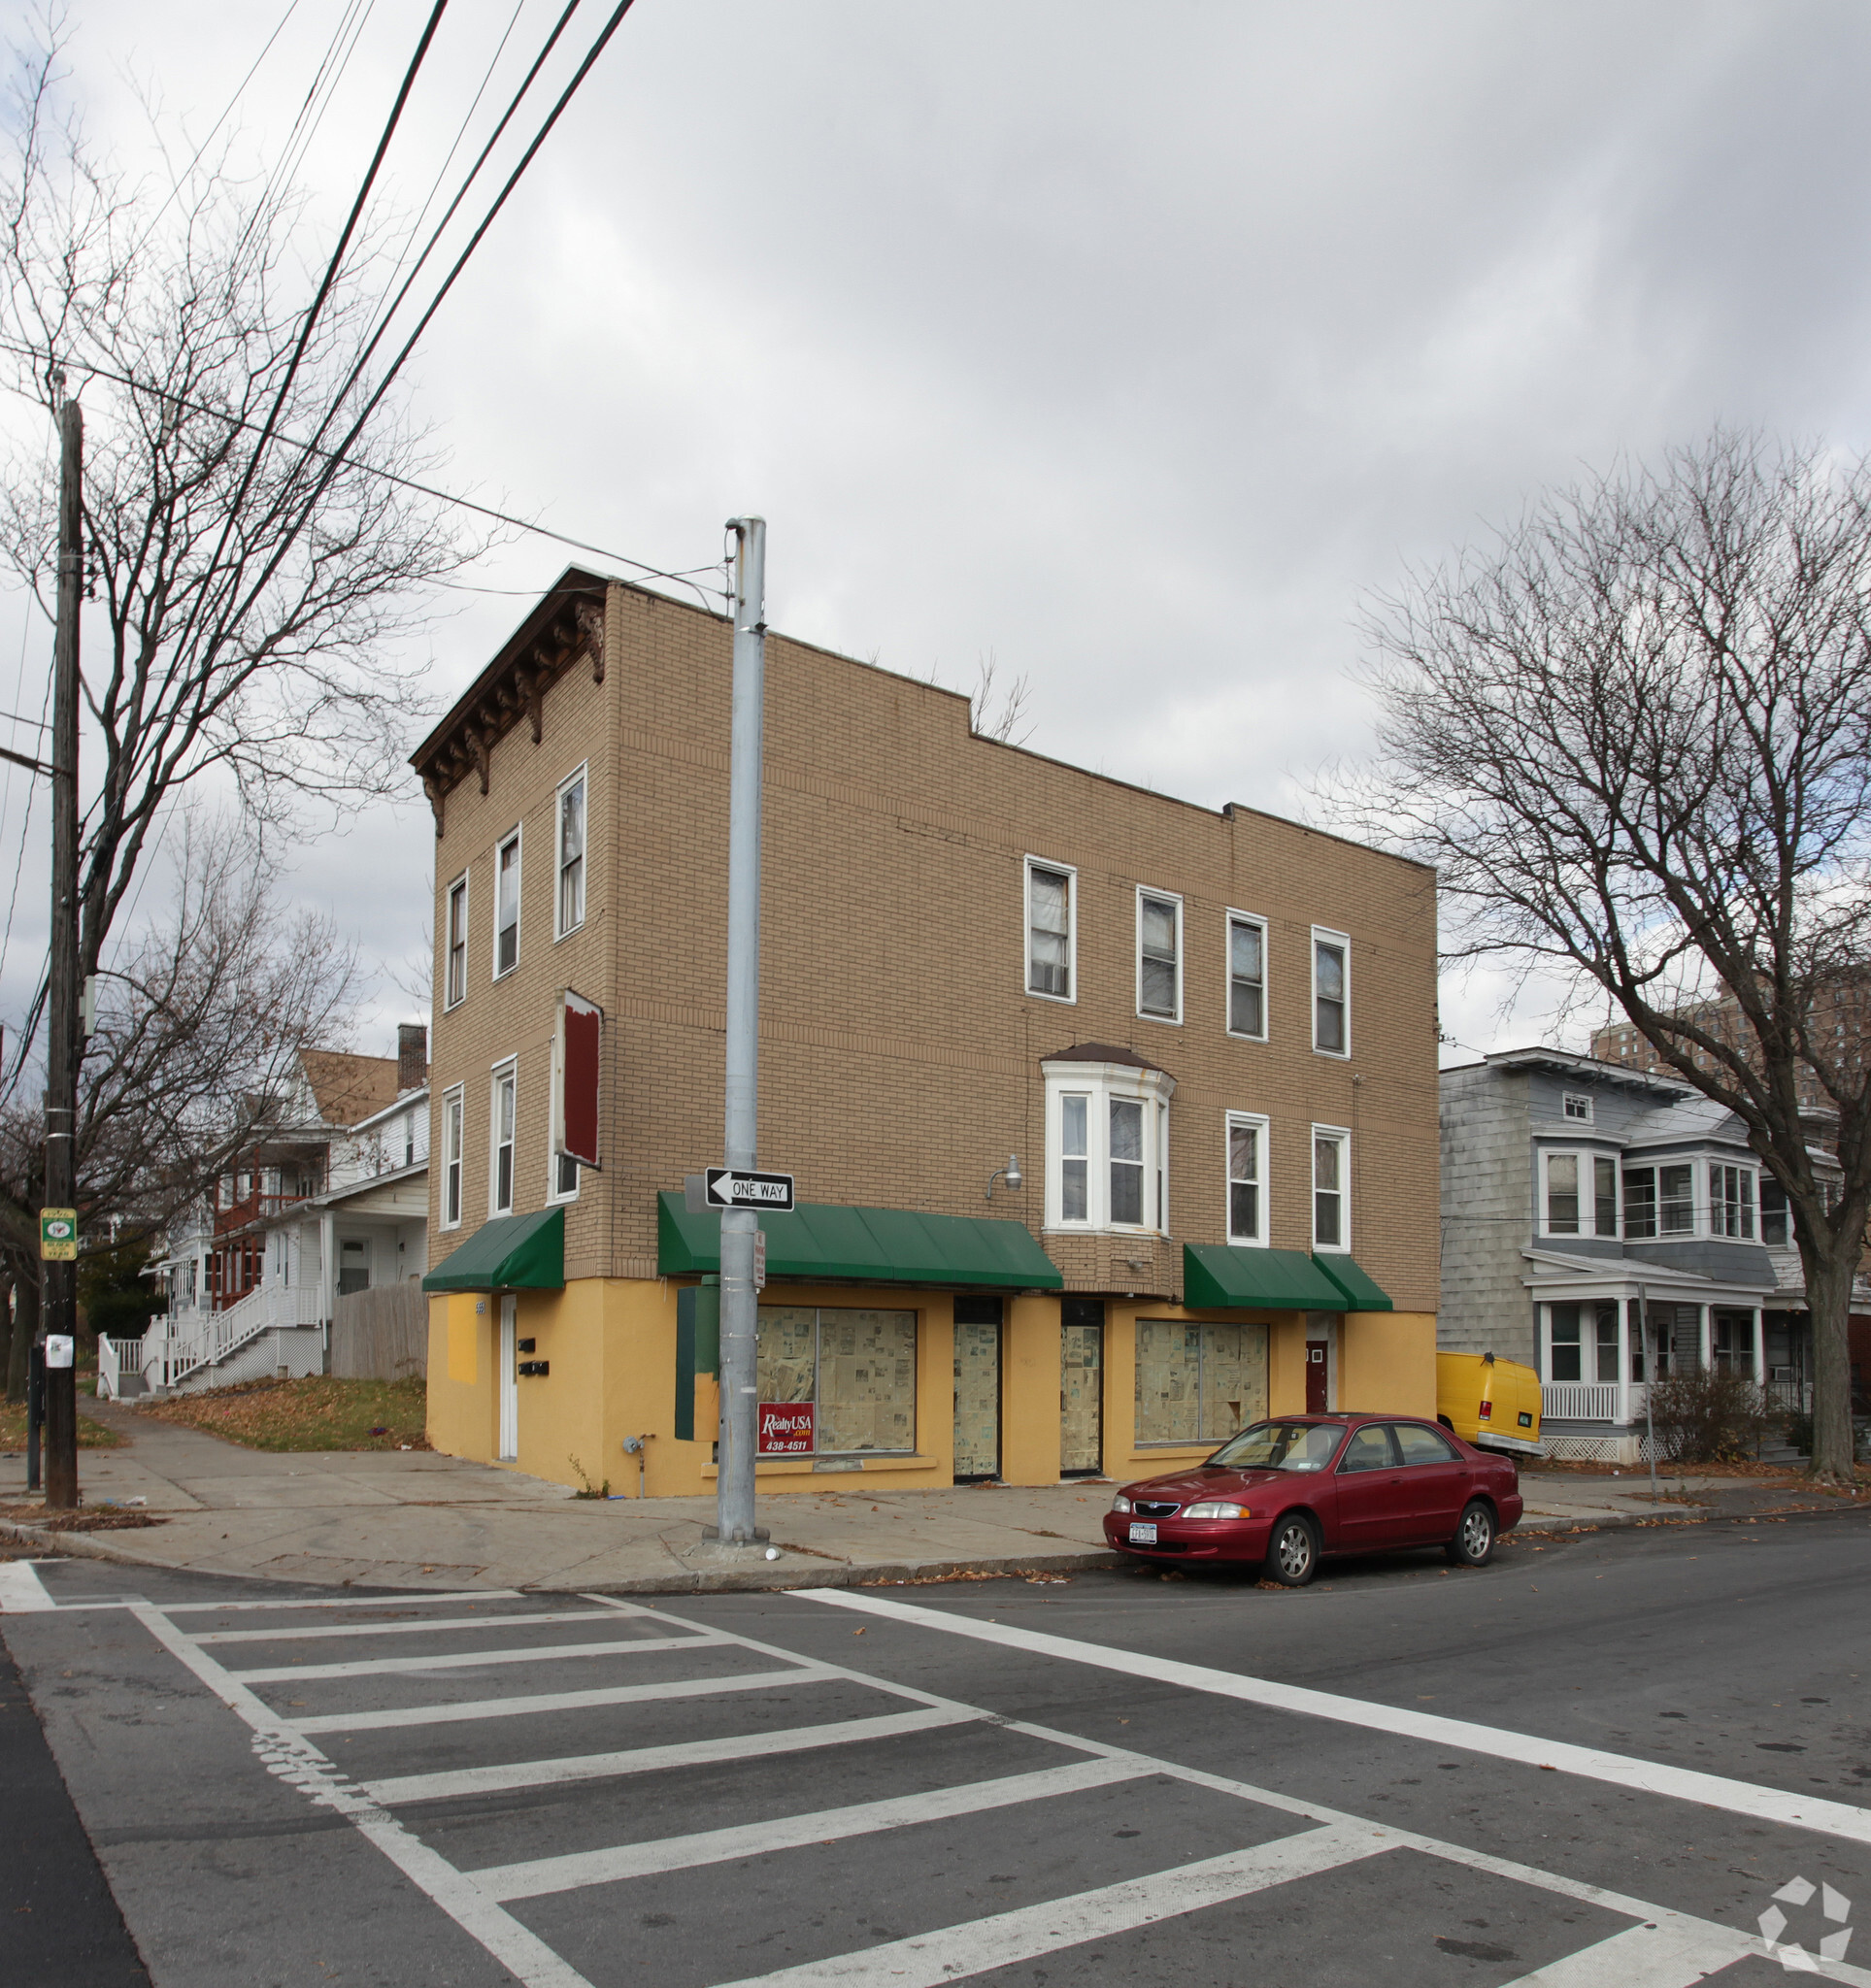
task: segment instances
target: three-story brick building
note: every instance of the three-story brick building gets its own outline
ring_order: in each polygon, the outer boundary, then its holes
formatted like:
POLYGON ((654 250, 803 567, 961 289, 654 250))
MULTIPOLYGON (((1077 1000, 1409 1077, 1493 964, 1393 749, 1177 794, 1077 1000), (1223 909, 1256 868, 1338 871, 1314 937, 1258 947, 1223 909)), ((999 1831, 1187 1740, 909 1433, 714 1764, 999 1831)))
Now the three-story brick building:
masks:
MULTIPOLYGON (((1248 808, 1201 809, 972 734, 967 699, 777 635, 766 646, 760 1162, 796 1175, 800 1211, 769 1217, 759 1333, 763 1490, 811 1487, 822 1471, 886 1472, 897 1485, 1153 1472, 1198 1455, 1264 1412, 1339 1406, 1434 1413, 1437 1167, 1434 877, 1422 868, 1248 808)), ((688 1210, 683 1179, 721 1157, 730 623, 705 612, 573 568, 542 601, 415 756, 436 813, 430 1425, 436 1446, 556 1478, 621 1476, 620 1441, 647 1433, 650 1494, 695 1493, 713 1484, 714 1411, 682 1328, 684 1292, 717 1270, 715 1218, 688 1210), (554 1145, 562 997, 569 990, 604 1011, 599 1170, 582 1169, 554 1145)))

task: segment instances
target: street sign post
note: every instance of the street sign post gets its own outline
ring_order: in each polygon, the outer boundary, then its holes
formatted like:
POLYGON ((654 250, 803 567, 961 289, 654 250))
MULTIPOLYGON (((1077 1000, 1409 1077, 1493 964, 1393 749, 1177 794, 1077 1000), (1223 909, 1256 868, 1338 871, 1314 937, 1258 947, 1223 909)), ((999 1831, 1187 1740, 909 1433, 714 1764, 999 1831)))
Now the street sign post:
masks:
POLYGON ((707 1169, 704 1177, 704 1206, 718 1209, 750 1209, 769 1212, 789 1212, 794 1210, 794 1177, 789 1174, 758 1172, 741 1168, 716 1167, 707 1169))

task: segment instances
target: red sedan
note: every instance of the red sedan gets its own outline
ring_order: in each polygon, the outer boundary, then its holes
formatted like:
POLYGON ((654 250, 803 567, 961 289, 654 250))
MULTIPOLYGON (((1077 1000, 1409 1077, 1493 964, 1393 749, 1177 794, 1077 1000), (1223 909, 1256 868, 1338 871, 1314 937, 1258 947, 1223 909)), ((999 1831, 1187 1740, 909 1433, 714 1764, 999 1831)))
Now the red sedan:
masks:
POLYGON ((1109 1544, 1143 1559, 1167 1564, 1199 1560, 1264 1564, 1264 1575, 1286 1586, 1310 1582, 1321 1557, 1441 1544, 1452 1564, 1480 1567, 1490 1558, 1497 1536, 1519 1523, 1522 1508, 1514 1460, 1478 1449, 1426 1419, 1349 1413, 1274 1418, 1246 1428, 1199 1466, 1121 1487, 1104 1523, 1109 1544))

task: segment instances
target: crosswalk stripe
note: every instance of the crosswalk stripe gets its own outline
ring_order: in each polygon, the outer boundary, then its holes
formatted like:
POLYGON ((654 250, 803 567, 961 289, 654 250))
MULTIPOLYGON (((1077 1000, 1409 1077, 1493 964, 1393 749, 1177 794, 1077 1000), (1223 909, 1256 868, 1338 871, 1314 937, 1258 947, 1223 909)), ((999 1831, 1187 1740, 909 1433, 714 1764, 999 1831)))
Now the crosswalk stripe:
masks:
POLYGON ((299 1734, 388 1729, 591 1708, 601 1706, 766 1689, 834 1679, 838 1673, 803 1665, 799 1668, 696 1680, 682 1680, 397 1708, 346 1711, 280 1722, 299 1734))
POLYGON ((1120 1761, 1097 1760, 751 1824, 471 1871, 468 1875, 490 1897, 502 1903, 672 1871, 735 1860, 1070 1795, 1140 1777, 1137 1770, 1120 1761))
POLYGON ((978 1720, 981 1715, 971 1709, 933 1708, 682 1743, 386 1778, 366 1784, 366 1793, 385 1806, 754 1758, 889 1738, 978 1720))
POLYGON ((967 1975, 1019 1964, 1342 1867, 1391 1848, 1391 1840, 1368 1826, 1331 1825, 1182 1867, 928 1933, 724 1984, 722 1988, 936 1988, 967 1975))
POLYGON ((566 1610, 562 1608, 545 1612, 478 1615, 375 1623, 323 1623, 307 1626, 207 1632, 192 1639, 203 1647, 232 1643, 319 1640, 466 1630, 495 1629, 554 1623, 573 1624, 612 1620, 607 1613, 594 1609, 566 1610))
MULTIPOLYGON (((360 1592, 337 1596, 246 1601, 212 1601, 161 1604, 162 1611, 167 1616, 203 1613, 384 1607, 426 1607, 531 1599, 516 1589, 491 1589, 426 1592, 360 1592)), ((153 1605, 137 1599, 102 1606, 122 1607, 134 1613, 153 1605)))
POLYGON ((720 1648, 720 1643, 691 1635, 674 1638, 513 1647, 451 1653, 389 1657, 311 1665, 293 1664, 240 1671, 232 1673, 242 1683, 329 1679, 611 1656, 654 1653, 694 1647, 720 1648))
POLYGON ((1756 1949, 1756 1942, 1738 1933, 1722 1939, 1701 1929, 1678 1925, 1645 1924, 1628 1929, 1505 1984, 1507 1988, 1601 1988, 1613 1981, 1620 1988, 1690 1988, 1756 1949))
POLYGON ((0 1613, 39 1612, 53 1609, 56 1606, 30 1561, 0 1562, 0 1613))

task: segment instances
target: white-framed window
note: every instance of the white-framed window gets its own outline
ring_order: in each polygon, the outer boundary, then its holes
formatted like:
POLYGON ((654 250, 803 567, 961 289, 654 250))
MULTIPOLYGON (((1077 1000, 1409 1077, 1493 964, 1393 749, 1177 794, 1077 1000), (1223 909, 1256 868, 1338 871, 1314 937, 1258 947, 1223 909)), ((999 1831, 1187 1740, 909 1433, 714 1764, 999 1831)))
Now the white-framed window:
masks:
POLYGON ((1549 1236, 1616 1238, 1618 1234, 1619 1183, 1617 1160, 1609 1156, 1583 1151, 1548 1150, 1541 1154, 1542 1176, 1541 1232, 1549 1236))
POLYGON ((1236 1112, 1226 1113, 1227 1237, 1230 1243, 1264 1247, 1268 1241, 1268 1164, 1269 1120, 1263 1115, 1236 1112))
POLYGON ((558 789, 556 805, 557 839, 556 851, 555 938, 562 938, 583 926, 585 911, 586 767, 581 766, 558 789))
POLYGON ((1565 1092, 1562 1099, 1562 1113, 1565 1120, 1582 1123, 1592 1123, 1594 1114, 1594 1100, 1588 1093, 1565 1092))
POLYGON ((456 1006, 465 999, 468 979, 467 965, 469 895, 469 874, 465 872, 449 886, 446 902, 445 961, 445 1009, 456 1006))
POLYGON ((1047 1155, 1046 1226, 1050 1228, 1167 1232, 1168 1106, 1175 1082, 1163 1073, 1128 1065, 1052 1063, 1046 1068, 1047 1155))
POLYGON ((489 1212, 493 1215, 512 1213, 514 1207, 517 1111, 517 1067, 512 1061, 496 1068, 492 1074, 489 1158, 489 1212))
POLYGON ((1709 1173, 1711 1234, 1719 1238, 1754 1241, 1755 1233, 1754 1209, 1755 1198, 1754 1171, 1751 1168, 1711 1162, 1709 1173))
POLYGON ((1027 856, 1024 863, 1025 930, 1025 986, 1028 993, 1068 1003, 1076 1001, 1076 869, 1027 856))
MULTIPOLYGON (((581 1171, 577 1160, 565 1152, 548 1149, 547 1200, 551 1203, 566 1203, 578 1199, 581 1171)), ((558 1127, 562 1122, 563 1080, 562 1043, 555 1050, 551 1078, 552 1093, 549 1126, 558 1127)))
POLYGON ((1317 1250, 1347 1252, 1351 1249, 1351 1204, 1350 1133, 1347 1129, 1315 1125, 1313 1131, 1313 1247, 1317 1250))
POLYGON ((1350 941, 1346 935, 1316 926, 1312 930, 1313 963, 1314 1049, 1318 1052, 1347 1058, 1351 1053, 1350 1010, 1350 941))
POLYGON ((1183 1010, 1183 902, 1180 896, 1139 887, 1136 896, 1137 952, 1136 1011, 1141 1016, 1181 1024, 1183 1010))
POLYGON ((1553 1304, 1543 1308, 1546 1319, 1543 1378, 1553 1383, 1616 1383, 1620 1370, 1620 1305, 1616 1299, 1587 1303, 1553 1304))
POLYGON ((462 1221, 465 1101, 463 1087, 457 1086, 446 1092, 442 1098, 443 1135, 442 1143, 443 1162, 441 1192, 441 1227, 457 1228, 462 1221))
POLYGON ((496 863, 493 977, 497 978, 514 970, 518 961, 519 939, 521 866, 521 831, 518 826, 497 846, 496 863))
POLYGON ((1622 1175, 1624 1233, 1627 1240, 1653 1240, 1662 1237, 1687 1236, 1695 1234, 1694 1167, 1687 1162, 1625 1168, 1622 1175))
POLYGON ((1268 1040, 1267 978, 1267 921, 1252 914, 1231 911, 1227 914, 1227 1033, 1249 1040, 1268 1040))

